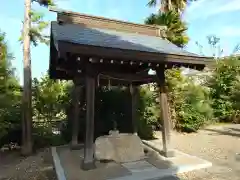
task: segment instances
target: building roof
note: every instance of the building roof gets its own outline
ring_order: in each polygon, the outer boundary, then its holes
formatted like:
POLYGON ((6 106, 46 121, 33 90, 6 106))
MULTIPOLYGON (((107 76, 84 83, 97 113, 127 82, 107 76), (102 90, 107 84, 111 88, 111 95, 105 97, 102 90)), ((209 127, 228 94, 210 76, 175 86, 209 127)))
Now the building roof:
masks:
POLYGON ((85 65, 84 64, 91 59, 94 58, 94 63, 99 65, 99 67, 114 71, 116 70, 122 73, 134 73, 146 71, 150 68, 156 69, 160 64, 165 66, 165 68, 170 68, 174 66, 184 66, 199 69, 203 69, 207 63, 213 60, 209 57, 200 56, 196 54, 188 52, 182 48, 180 48, 165 39, 165 28, 161 26, 138 24, 89 15, 55 9, 54 12, 57 12, 57 21, 51 23, 50 59, 50 76, 61 79, 67 79, 71 79, 76 71, 84 72, 85 65), (79 58, 82 59, 80 64, 78 64, 79 58))
POLYGON ((202 57, 198 55, 188 52, 182 48, 178 47, 167 40, 160 37, 136 33, 130 33, 107 29, 94 28, 82 26, 75 24, 64 24, 60 25, 56 22, 52 22, 51 30, 52 30, 53 37, 55 41, 64 41, 84 45, 99 46, 101 47, 114 48, 126 50, 131 50, 148 52, 168 54, 182 55, 187 56, 191 56, 202 57))

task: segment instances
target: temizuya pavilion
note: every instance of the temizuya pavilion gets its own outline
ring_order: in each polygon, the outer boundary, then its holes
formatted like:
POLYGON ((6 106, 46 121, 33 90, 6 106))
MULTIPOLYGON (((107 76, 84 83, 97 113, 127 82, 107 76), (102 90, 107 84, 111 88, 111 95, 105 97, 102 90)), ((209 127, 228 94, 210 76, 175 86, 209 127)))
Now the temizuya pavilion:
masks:
MULTIPOLYGON (((157 82, 160 90, 161 114, 163 121, 163 151, 166 157, 172 156, 170 138, 170 126, 164 71, 168 68, 183 66, 199 70, 202 70, 205 66, 211 60, 186 51, 174 45, 164 38, 164 27, 130 23, 121 21, 66 11, 58 10, 55 9, 51 11, 57 12, 57 21, 51 23, 50 61, 50 77, 54 79, 73 80, 78 91, 77 96, 80 92, 82 86, 86 86, 86 101, 87 105, 86 118, 86 131, 85 138, 83 168, 90 169, 94 167, 94 108, 95 90, 98 85, 105 85, 109 83, 109 79, 111 79, 111 85, 118 85, 130 87, 132 98, 132 122, 128 124, 132 126, 135 134, 137 132, 136 125, 136 104, 137 100, 138 86, 152 82, 157 82), (156 75, 148 75, 148 69, 156 70, 156 75)), ((75 114, 73 122, 73 135, 72 144, 77 144, 78 124, 78 102, 76 102, 75 114)))

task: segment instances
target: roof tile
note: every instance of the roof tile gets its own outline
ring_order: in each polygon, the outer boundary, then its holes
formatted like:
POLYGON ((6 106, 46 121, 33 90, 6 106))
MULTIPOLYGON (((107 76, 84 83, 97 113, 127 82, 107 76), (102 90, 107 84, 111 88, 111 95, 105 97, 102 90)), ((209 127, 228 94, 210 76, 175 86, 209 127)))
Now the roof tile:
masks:
POLYGON ((92 28, 82 26, 74 24, 66 24, 60 25, 56 22, 52 22, 51 30, 54 40, 61 41, 65 41, 83 45, 88 45, 104 47, 132 50, 148 52, 159 53, 170 54, 190 56, 198 56, 198 55, 188 52, 182 48, 180 48, 168 41, 168 40, 157 37, 134 33, 130 33, 111 30, 106 29, 92 28))

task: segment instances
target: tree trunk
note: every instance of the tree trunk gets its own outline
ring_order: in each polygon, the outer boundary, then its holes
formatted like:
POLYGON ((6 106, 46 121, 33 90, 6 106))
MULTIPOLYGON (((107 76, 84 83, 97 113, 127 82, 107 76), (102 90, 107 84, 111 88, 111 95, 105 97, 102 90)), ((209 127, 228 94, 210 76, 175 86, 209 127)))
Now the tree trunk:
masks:
POLYGON ((23 54, 24 74, 24 82, 22 104, 23 111, 22 128, 22 154, 24 155, 28 155, 32 153, 32 110, 31 103, 32 99, 31 90, 31 69, 30 48, 30 37, 31 19, 30 15, 31 5, 31 0, 25 0, 25 13, 24 17, 23 36, 23 54))
POLYGON ((166 13, 170 11, 171 1, 167 0, 168 1, 162 1, 160 6, 162 7, 160 8, 162 13, 166 13))

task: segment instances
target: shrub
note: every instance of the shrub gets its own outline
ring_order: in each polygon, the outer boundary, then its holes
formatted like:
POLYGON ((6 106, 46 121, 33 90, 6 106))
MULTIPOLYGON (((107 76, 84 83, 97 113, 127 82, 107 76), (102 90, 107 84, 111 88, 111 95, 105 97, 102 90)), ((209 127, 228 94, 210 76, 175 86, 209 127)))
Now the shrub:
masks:
MULTIPOLYGON (((127 88, 116 87, 112 87, 109 90, 107 87, 103 87, 96 90, 95 107, 95 138, 99 136, 108 134, 108 132, 114 128, 114 123, 116 122, 118 130, 122 133, 132 133, 133 130, 131 118, 131 95, 127 88)), ((139 107, 137 107, 138 127, 138 131, 139 135, 143 138, 153 138, 153 130, 152 126, 157 124, 159 114, 154 112, 159 109, 155 104, 155 96, 152 96, 153 92, 148 91, 146 87, 140 89, 140 96, 139 107)), ((70 141, 71 139, 71 124, 72 114, 71 108, 69 108, 68 115, 68 119, 65 124, 62 128, 61 132, 65 140, 70 141)), ((79 118, 80 122, 79 127, 79 135, 78 137, 80 141, 84 140, 85 132, 85 117, 86 111, 85 106, 81 111, 79 118)))
POLYGON ((214 110, 214 115, 219 121, 228 122, 232 122, 234 118, 231 118, 237 114, 240 106, 239 107, 239 102, 240 102, 238 90, 240 90, 239 86, 240 66, 240 62, 238 58, 233 57, 229 57, 218 61, 214 70, 213 71, 213 75, 209 78, 207 83, 210 88, 210 94, 213 101, 212 106, 214 110))
POLYGON ((212 114, 211 101, 209 97, 209 91, 203 86, 194 83, 193 79, 186 77, 184 77, 179 69, 172 69, 167 71, 167 79, 169 90, 169 101, 172 109, 171 112, 175 112, 174 115, 174 128, 180 131, 192 132, 196 131, 205 125, 212 118, 212 114))
POLYGON ((52 146, 57 146, 62 145, 66 143, 62 137, 61 135, 55 134, 52 132, 52 128, 51 127, 41 126, 34 126, 33 131, 33 139, 34 149, 37 149, 52 146))
POLYGON ((151 91, 150 88, 154 88, 156 89, 154 84, 148 84, 150 85, 145 85, 140 88, 140 97, 139 108, 138 131, 139 136, 144 139, 151 139, 154 137, 153 130, 154 130, 160 126, 160 107, 156 100, 158 97, 158 92, 154 91, 151 91))
POLYGON ((8 47, 5 41, 5 34, 0 32, 0 147, 5 144, 8 144, 12 142, 20 144, 21 142, 21 117, 20 100, 21 102, 20 86, 14 74, 14 68, 12 68, 11 63, 12 58, 13 58, 9 52, 8 47))

